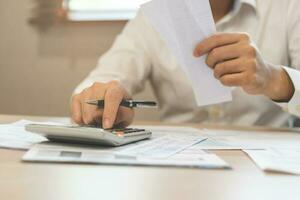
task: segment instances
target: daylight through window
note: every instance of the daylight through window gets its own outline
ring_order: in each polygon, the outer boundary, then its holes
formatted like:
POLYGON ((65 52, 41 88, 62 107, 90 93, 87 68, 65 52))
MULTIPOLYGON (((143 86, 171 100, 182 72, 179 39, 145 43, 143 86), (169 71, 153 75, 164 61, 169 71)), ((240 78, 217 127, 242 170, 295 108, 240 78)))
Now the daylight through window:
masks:
POLYGON ((68 9, 69 13, 68 15, 71 20, 79 21, 82 20, 126 20, 130 19, 134 17, 138 9, 141 4, 146 2, 150 0, 65 0, 65 7, 68 9))

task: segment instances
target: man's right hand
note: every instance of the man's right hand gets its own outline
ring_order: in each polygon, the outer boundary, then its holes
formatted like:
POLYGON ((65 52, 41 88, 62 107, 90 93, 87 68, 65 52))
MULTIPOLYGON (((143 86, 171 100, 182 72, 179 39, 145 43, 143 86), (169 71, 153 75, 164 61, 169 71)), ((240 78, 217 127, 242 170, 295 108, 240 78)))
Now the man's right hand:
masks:
POLYGON ((121 86, 119 82, 115 81, 112 81, 108 83, 94 83, 91 87, 87 88, 80 93, 72 97, 71 110, 72 119, 75 123, 80 124, 87 124, 85 125, 94 124, 102 124, 102 127, 106 129, 111 128, 115 125, 125 127, 131 124, 133 120, 134 114, 134 110, 130 108, 122 107, 119 106, 123 99, 131 99, 127 91, 121 86), (104 99, 105 103, 104 109, 97 108, 97 106, 90 105, 84 102, 90 100, 97 100, 99 99, 104 99))

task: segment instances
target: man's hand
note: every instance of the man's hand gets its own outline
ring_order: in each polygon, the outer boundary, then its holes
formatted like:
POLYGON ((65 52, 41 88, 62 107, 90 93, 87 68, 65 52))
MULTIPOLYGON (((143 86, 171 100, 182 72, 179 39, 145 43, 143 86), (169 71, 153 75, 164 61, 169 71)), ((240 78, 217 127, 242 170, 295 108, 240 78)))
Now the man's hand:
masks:
POLYGON ((95 83, 90 87, 86 89, 79 94, 72 96, 71 111, 73 121, 78 124, 102 124, 103 128, 107 129, 112 127, 114 125, 125 127, 131 124, 134 116, 134 112, 132 108, 119 107, 120 103, 123 99, 131 99, 126 90, 116 81, 112 81, 108 83, 95 83), (89 105, 84 101, 91 100, 96 100, 98 99, 105 99, 105 104, 104 109, 100 109, 93 105, 89 105))
POLYGON ((208 54, 206 61, 207 65, 214 70, 214 75, 224 86, 238 86, 243 88, 246 93, 253 94, 263 94, 276 101, 289 101, 294 93, 294 87, 287 73, 283 68, 265 63, 256 47, 251 42, 249 35, 242 33, 226 33, 222 34, 217 34, 212 36, 198 44, 194 52, 194 56, 198 57, 203 55, 208 54))

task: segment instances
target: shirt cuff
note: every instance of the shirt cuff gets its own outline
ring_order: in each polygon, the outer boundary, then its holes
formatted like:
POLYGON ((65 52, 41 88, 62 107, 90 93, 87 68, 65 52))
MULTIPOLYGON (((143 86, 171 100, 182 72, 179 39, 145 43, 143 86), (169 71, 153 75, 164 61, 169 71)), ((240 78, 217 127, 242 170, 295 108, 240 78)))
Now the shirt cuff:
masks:
POLYGON ((289 76, 294 86, 295 91, 293 96, 289 102, 287 103, 276 103, 280 106, 286 111, 289 112, 289 113, 300 117, 300 71, 288 67, 284 67, 285 70, 289 76))

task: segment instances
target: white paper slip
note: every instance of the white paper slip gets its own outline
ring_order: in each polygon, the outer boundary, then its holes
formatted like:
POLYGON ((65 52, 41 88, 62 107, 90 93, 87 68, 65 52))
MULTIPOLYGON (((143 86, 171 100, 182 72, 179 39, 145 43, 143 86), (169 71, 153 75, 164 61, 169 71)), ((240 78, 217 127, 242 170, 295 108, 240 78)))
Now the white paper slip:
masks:
POLYGON ((203 149, 250 149, 248 150, 256 149, 279 148, 296 148, 300 147, 300 134, 296 133, 289 132, 267 131, 248 131, 226 130, 203 130, 204 135, 209 138, 201 143, 197 144, 197 147, 203 149))
POLYGON ((261 150, 244 150, 259 167, 263 170, 273 172, 289 173, 290 174, 300 175, 300 148, 294 149, 283 149, 271 148, 273 149, 261 150))
POLYGON ((23 157, 23 161, 36 162, 58 162, 83 163, 101 164, 110 165, 116 165, 149 166, 174 167, 204 168, 207 169, 230 169, 230 166, 224 161, 220 158, 214 154, 210 154, 203 151, 183 151, 179 153, 169 157, 165 159, 146 157, 136 157, 124 156, 116 154, 116 148, 94 148, 86 146, 80 145, 63 145, 52 143, 42 143, 36 145, 27 152, 23 157))
POLYGON ((213 75, 213 71, 205 64, 206 55, 200 58, 196 58, 193 56, 193 52, 197 44, 206 38, 212 35, 216 30, 209 2, 209 0, 153 0, 141 6, 141 10, 149 19, 156 31, 161 34, 163 39, 170 50, 178 60, 191 83, 197 103, 200 106, 214 104, 232 100, 231 89, 223 86, 221 84, 213 75))
POLYGON ((125 155, 137 157, 146 157, 161 158, 165 158, 169 157, 173 155, 206 139, 208 138, 199 135, 193 134, 170 134, 156 139, 148 142, 145 142, 139 145, 118 152, 119 155, 125 155))
POLYGON ((40 142, 47 141, 47 139, 43 137, 33 133, 26 131, 25 130, 25 125, 33 123, 44 124, 59 125, 61 123, 51 122, 34 122, 26 120, 22 120, 9 124, 1 124, 0 127, 0 148, 20 149, 23 150, 29 149, 32 145, 40 142))

